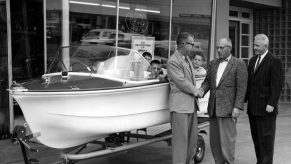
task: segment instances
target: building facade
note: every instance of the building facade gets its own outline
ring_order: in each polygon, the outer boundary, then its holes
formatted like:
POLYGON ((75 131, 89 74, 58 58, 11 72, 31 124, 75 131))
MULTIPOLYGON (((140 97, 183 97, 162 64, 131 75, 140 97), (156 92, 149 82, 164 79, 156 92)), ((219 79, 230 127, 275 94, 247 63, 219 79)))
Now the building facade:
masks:
POLYGON ((259 33, 265 33, 270 39, 270 51, 282 59, 284 68, 284 87, 280 98, 281 102, 291 102, 291 3, 286 0, 187 0, 138 0, 132 1, 124 0, 0 0, 0 87, 1 91, 0 106, 0 138, 7 138, 12 131, 15 117, 22 114, 19 106, 15 103, 6 90, 11 85, 12 81, 23 82, 40 76, 47 71, 48 65, 59 47, 64 46, 83 44, 108 44, 109 39, 112 45, 132 49, 136 48, 132 43, 133 35, 153 40, 155 45, 148 49, 144 48, 136 49, 140 52, 148 51, 152 53, 153 58, 165 63, 168 58, 175 50, 175 40, 178 33, 186 31, 192 33, 195 38, 195 46, 202 49, 206 59, 205 66, 211 60, 217 57, 215 48, 217 40, 222 37, 229 37, 233 42, 232 54, 242 59, 247 63, 253 55, 253 36, 259 33))

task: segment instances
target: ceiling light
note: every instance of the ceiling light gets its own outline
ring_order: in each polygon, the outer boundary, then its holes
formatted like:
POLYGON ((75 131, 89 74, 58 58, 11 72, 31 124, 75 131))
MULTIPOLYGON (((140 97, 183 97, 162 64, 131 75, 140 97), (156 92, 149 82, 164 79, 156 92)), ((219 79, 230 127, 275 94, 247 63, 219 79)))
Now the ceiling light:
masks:
POLYGON ((100 6, 100 4, 96 3, 85 2, 75 1, 70 1, 70 3, 76 4, 89 5, 96 6, 100 6))
MULTIPOLYGON (((115 5, 103 4, 100 6, 105 7, 112 8, 116 8, 116 6, 115 5)), ((119 9, 131 10, 129 9, 131 8, 123 6, 119 6, 119 9)))
POLYGON ((101 6, 103 7, 116 8, 116 6, 112 5, 102 4, 101 6))
POLYGON ((147 12, 156 13, 160 13, 160 11, 158 10, 150 10, 146 9, 136 8, 135 11, 140 11, 147 12))
POLYGON ((130 10, 130 8, 128 7, 123 6, 119 6, 120 9, 130 10))

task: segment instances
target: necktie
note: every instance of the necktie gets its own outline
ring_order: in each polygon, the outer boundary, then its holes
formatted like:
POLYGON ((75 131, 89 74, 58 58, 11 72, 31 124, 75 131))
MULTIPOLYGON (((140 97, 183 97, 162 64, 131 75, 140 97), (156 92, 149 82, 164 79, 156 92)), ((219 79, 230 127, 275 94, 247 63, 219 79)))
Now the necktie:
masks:
POLYGON ((190 67, 190 63, 188 62, 190 62, 187 57, 186 55, 184 59, 185 60, 189 67, 190 67))
POLYGON ((191 77, 193 81, 193 82, 195 86, 196 81, 195 83, 195 77, 193 77, 193 74, 192 69, 190 65, 190 60, 188 56, 185 56, 185 60, 188 65, 189 68, 192 75, 191 77))
POLYGON ((254 71, 256 71, 260 63, 261 55, 259 55, 257 63, 256 63, 254 71))
POLYGON ((188 56, 185 57, 186 62, 188 65, 191 71, 191 73, 193 73, 192 70, 190 62, 191 62, 188 56))

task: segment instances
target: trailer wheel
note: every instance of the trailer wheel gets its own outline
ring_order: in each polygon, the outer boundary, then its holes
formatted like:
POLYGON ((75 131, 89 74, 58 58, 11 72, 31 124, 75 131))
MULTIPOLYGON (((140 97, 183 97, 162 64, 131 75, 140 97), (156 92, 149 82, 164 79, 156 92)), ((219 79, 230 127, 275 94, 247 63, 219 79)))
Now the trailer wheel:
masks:
POLYGON ((204 138, 200 135, 198 135, 197 146, 196 154, 194 158, 195 162, 198 163, 199 163, 203 160, 205 152, 205 142, 204 138))

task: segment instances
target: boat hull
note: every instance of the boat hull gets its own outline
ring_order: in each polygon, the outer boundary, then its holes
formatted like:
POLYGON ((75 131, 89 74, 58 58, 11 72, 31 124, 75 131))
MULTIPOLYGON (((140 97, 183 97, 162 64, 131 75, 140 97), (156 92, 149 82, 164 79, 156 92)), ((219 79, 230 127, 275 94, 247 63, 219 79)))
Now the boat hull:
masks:
POLYGON ((167 83, 119 89, 104 90, 86 91, 56 92, 14 92, 13 96, 21 107, 22 111, 32 133, 40 133, 40 136, 36 138, 42 143, 50 147, 59 148, 66 148, 76 146, 103 137, 107 134, 126 131, 158 125, 168 122, 169 118, 167 98, 169 87, 167 83))
MULTIPOLYGON (((80 145, 94 140, 102 138, 109 134, 114 133, 127 131, 159 125, 169 122, 168 98, 169 92, 169 83, 158 83, 149 85, 107 90, 76 91, 62 92, 36 92, 10 91, 22 110, 26 120, 32 133, 41 133, 36 139, 43 144, 50 147, 62 149, 80 145)), ((200 113, 206 113, 207 101, 207 97, 200 100, 200 113)), ((198 85, 203 81, 199 80, 198 85)))

